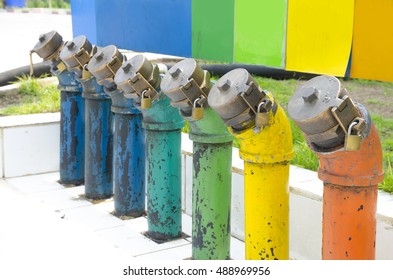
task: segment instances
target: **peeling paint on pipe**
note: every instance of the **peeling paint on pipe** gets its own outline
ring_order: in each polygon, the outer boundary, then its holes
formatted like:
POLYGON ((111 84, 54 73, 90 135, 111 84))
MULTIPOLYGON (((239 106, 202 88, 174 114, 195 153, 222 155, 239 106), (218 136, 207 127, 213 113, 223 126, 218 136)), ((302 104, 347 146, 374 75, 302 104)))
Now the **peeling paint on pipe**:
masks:
POLYGON ((59 88, 61 92, 60 111, 60 166, 59 170, 60 176, 60 183, 67 185, 80 185, 84 183, 84 161, 85 157, 84 153, 85 145, 85 111, 84 100, 82 97, 82 87, 71 72, 66 70, 62 72, 53 71, 59 81, 59 88))
POLYGON ((85 80, 80 80, 84 88, 83 95, 85 99, 85 196, 89 199, 103 199, 111 197, 113 194, 112 171, 112 157, 113 153, 112 149, 113 143, 111 132, 112 119, 111 106, 111 99, 103 90, 102 86, 98 85, 95 78, 85 80))

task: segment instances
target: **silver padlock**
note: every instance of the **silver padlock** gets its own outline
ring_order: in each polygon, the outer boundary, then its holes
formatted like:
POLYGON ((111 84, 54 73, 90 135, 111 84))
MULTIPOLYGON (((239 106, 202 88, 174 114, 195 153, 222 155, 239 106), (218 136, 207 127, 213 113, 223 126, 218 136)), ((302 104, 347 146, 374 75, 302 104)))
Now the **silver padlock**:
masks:
POLYGON ((352 129, 358 122, 356 121, 354 122, 352 122, 348 129, 348 132, 345 137, 344 150, 347 151, 356 151, 360 149, 361 139, 360 135, 356 134, 354 135, 350 134, 352 133, 352 129))
POLYGON ((256 116, 255 123, 257 127, 264 127, 269 125, 270 117, 270 112, 261 112, 261 107, 267 102, 263 101, 258 105, 256 116))
POLYGON ((145 93, 148 91, 146 89, 143 93, 142 91, 141 98, 141 108, 142 110, 151 108, 152 106, 152 99, 150 97, 146 96, 145 97, 145 93))
POLYGON ((193 120, 198 120, 203 119, 204 115, 204 109, 201 105, 201 107, 197 107, 197 102, 201 99, 199 98, 198 98, 194 101, 192 111, 192 116, 193 120))

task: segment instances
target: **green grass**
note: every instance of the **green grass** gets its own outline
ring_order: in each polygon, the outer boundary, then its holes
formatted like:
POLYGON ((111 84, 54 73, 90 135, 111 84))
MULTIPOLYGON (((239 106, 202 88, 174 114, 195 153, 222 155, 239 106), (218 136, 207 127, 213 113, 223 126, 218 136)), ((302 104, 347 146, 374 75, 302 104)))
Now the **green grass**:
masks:
POLYGON ((5 115, 19 115, 40 113, 53 112, 58 112, 60 109, 60 91, 58 90, 56 85, 51 85, 41 86, 37 78, 36 79, 25 76, 25 77, 20 78, 18 82, 20 86, 19 88, 19 92, 23 97, 21 104, 15 105, 10 106, 0 110, 0 114, 5 115))

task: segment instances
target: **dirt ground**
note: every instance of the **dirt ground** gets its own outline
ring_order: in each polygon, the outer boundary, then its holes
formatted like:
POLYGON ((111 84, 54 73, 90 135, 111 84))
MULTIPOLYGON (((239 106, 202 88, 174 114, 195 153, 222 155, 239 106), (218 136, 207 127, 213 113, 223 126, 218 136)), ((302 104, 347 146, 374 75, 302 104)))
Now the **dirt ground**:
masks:
POLYGON ((4 93, 0 94, 0 109, 5 108, 8 106, 13 105, 15 105, 21 102, 24 98, 25 97, 20 94, 14 93, 9 93, 5 94, 4 93))
POLYGON ((393 119, 393 83, 380 82, 372 81, 368 81, 349 80, 345 81, 342 81, 343 86, 347 89, 349 94, 353 100, 362 104, 368 109, 370 113, 382 116, 386 118, 393 119))

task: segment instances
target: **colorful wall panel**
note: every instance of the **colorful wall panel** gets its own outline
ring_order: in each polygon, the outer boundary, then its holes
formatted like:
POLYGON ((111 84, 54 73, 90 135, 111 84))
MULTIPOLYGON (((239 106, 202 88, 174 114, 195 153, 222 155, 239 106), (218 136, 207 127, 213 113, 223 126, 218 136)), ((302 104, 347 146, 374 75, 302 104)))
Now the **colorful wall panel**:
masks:
POLYGON ((287 6, 287 0, 237 0, 235 4, 235 30, 234 53, 234 61, 239 63, 260 64, 268 66, 279 67, 283 68, 285 64, 285 44, 286 28, 287 6))
POLYGON ((192 56, 196 58, 226 62, 233 62, 233 50, 234 32, 233 28, 234 24, 234 0, 217 0, 213 1, 209 0, 194 0, 192 3, 192 56))
POLYGON ((286 69, 304 72, 308 72, 322 74, 329 74, 339 76, 344 76, 346 71, 351 51, 354 11, 354 0, 288 0, 288 14, 287 37, 286 60, 286 69))
POLYGON ((387 81, 393 81, 393 4, 393 0, 376 0, 372 1, 366 0, 356 0, 355 5, 354 32, 352 55, 352 63, 350 77, 372 79, 387 81))

